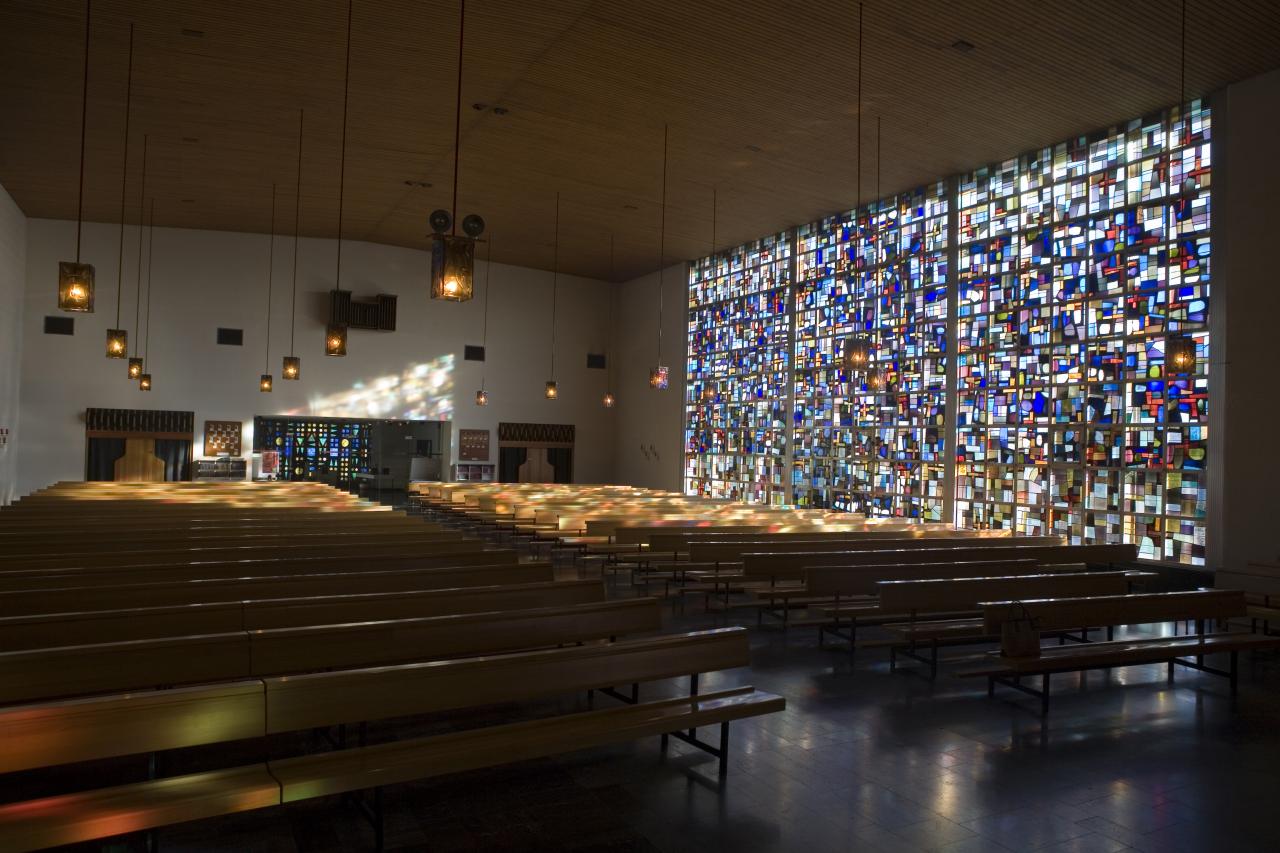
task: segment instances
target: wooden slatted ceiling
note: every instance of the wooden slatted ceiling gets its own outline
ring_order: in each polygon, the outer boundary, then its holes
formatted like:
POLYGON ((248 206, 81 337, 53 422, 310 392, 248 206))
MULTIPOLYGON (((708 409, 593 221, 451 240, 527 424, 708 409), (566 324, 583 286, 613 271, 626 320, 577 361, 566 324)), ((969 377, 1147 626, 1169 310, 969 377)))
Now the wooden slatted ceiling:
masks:
MULTIPOLYGON (((726 246, 849 207, 855 199, 856 4, 831 0, 780 3, 763 0, 471 0, 469 7, 460 209, 487 217, 500 261, 550 267, 553 193, 562 192, 562 263, 568 273, 607 278, 609 232, 617 233, 617 281, 643 274, 657 267, 662 124, 672 125, 668 256, 671 261, 705 255, 711 236, 711 186, 720 189, 719 245, 726 246), (473 102, 506 107, 508 115, 471 109, 473 102)), ((93 220, 118 221, 127 27, 137 22, 129 221, 135 221, 142 132, 153 137, 148 179, 162 225, 256 231, 268 229, 270 182, 281 185, 280 229, 291 228, 296 109, 307 109, 302 209, 304 235, 335 236, 345 4, 342 0, 166 0, 96 0, 92 39, 86 213, 93 220)), ((882 190, 886 194, 1157 109, 1178 99, 1178 4, 1169 0, 1041 2, 872 1, 866 5, 862 196, 874 193, 874 117, 883 116, 882 190), (975 45, 968 53, 951 47, 959 39, 975 45)), ((424 248, 428 211, 449 206, 457 8, 450 0, 355 0, 345 237, 424 248)), ((0 180, 30 217, 75 217, 78 169, 83 0, 4 0, 0 16, 0 180)), ((1280 6, 1261 0, 1190 0, 1188 93, 1197 96, 1280 65, 1280 6)))

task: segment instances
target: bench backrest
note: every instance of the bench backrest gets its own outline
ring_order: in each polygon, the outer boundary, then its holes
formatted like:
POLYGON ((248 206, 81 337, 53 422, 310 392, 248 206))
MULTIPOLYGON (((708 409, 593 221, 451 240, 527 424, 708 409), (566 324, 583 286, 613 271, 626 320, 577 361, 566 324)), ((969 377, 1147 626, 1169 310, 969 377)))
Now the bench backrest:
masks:
POLYGON ((790 534, 738 539, 707 541, 691 540, 689 547, 690 560, 696 562, 741 562, 746 553, 820 552, 880 550, 910 550, 949 547, 997 548, 1024 545, 1062 545, 1059 537, 1026 537, 982 538, 970 536, 916 536, 900 531, 871 531, 819 535, 811 534, 790 534))
POLYGON ((0 704, 135 689, 221 681, 340 668, 429 660, 591 641, 657 630, 661 625, 658 600, 644 598, 561 607, 252 631, 30 650, 0 653, 0 704))
POLYGON ((259 599, 454 588, 551 581, 555 575, 550 563, 510 563, 493 566, 481 564, 381 571, 225 578, 187 581, 169 581, 77 587, 0 591, 0 615, 27 615, 218 602, 259 599))
POLYGON ((744 572, 749 576, 761 578, 802 577, 805 567, 822 565, 861 565, 879 563, 905 563, 968 562, 989 559, 1033 559, 1045 565, 1070 565, 1075 564, 1108 566, 1136 559, 1136 545, 1006 546, 995 548, 968 545, 951 547, 930 543, 929 547, 900 549, 896 547, 833 551, 747 553, 743 555, 744 572))
POLYGON ((1251 564, 1243 571, 1219 570, 1214 574, 1214 587, 1221 589, 1238 589, 1250 594, 1269 599, 1280 596, 1280 575, 1275 575, 1251 572, 1255 565, 1251 564))
POLYGON ((990 634, 999 634, 1005 621, 1024 618, 1024 613, 1029 614, 1039 630, 1060 630, 1073 628, 1205 619, 1223 620, 1245 615, 1246 609, 1245 592, 1237 590, 1197 590, 1176 592, 1014 601, 983 602, 982 608, 985 630, 990 634))
POLYGON ((189 635, 341 623, 573 605, 606 600, 604 584, 596 579, 478 587, 258 600, 10 617, 0 617, 0 651, 118 642, 189 635))
POLYGON ((1042 572, 1040 565, 1032 560, 977 560, 968 562, 920 564, 884 563, 853 566, 814 566, 806 570, 806 589, 810 594, 829 596, 864 596, 878 594, 877 582, 884 580, 905 580, 989 576, 1030 575, 1042 572))
POLYGON ((377 529, 335 530, 318 527, 289 530, 270 528, 228 528, 204 530, 130 532, 113 535, 103 532, 87 532, 71 537, 44 532, 21 534, 0 534, 0 564, 17 557, 39 557, 49 559, 63 555, 90 553, 108 555, 140 551, 146 552, 254 546, 281 547, 391 543, 407 541, 434 541, 447 536, 456 540, 460 535, 425 523, 421 527, 408 525, 377 529))
POLYGON ((170 582, 238 577, 275 576, 337 572, 352 574, 369 571, 403 570, 448 565, 496 564, 517 562, 514 552, 485 550, 473 541, 442 550, 426 549, 412 555, 379 556, 357 555, 272 559, 268 558, 202 563, 164 564, 118 567, 98 567, 90 565, 75 568, 14 570, 0 572, 0 591, 41 588, 108 586, 131 583, 170 582))
MULTIPOLYGON (((672 541, 687 543, 690 536, 704 536, 708 533, 728 533, 739 535, 754 533, 760 530, 760 526, 734 526, 712 525, 704 521, 667 521, 660 524, 647 524, 633 520, 616 527, 613 533, 615 542, 619 544, 649 544, 651 549, 656 549, 659 541, 667 543, 667 537, 672 537, 672 541)), ((676 550, 668 545, 661 550, 671 552, 676 550)), ((590 533, 590 523, 588 523, 588 533, 590 533)))
POLYGON ((1125 571, 1111 572, 1038 574, 1034 575, 971 577, 880 581, 876 584, 882 609, 893 612, 932 612, 977 610, 979 602, 997 599, 1046 598, 1119 595, 1127 593, 1129 582, 1125 571))
POLYGON ((0 724, 7 734, 0 742, 0 773, 258 737, 273 733, 536 698, 625 683, 640 682, 738 667, 749 662, 746 629, 728 628, 598 645, 252 680, 66 700, 0 709, 0 724))

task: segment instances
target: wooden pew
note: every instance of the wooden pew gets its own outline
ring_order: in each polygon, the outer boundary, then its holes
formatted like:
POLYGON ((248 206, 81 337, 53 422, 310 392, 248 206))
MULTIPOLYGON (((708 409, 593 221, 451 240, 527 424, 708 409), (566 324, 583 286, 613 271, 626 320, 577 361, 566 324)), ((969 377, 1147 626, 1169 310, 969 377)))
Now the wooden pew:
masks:
POLYGON ((76 568, 15 570, 0 572, 0 591, 40 588, 107 586, 130 583, 169 582, 272 575, 315 574, 334 572, 352 574, 368 571, 388 571, 447 565, 514 563, 518 556, 512 551, 484 550, 483 543, 470 540, 435 548, 421 548, 411 555, 376 555, 316 556, 297 558, 261 558, 226 561, 127 566, 121 567, 88 565, 76 568))
MULTIPOLYGON (((721 670, 748 663, 747 638, 738 628, 608 644, 488 657, 108 696, 0 710, 6 730, 17 735, 0 742, 0 772, 225 742, 347 723, 467 709, 500 702, 515 702, 691 674, 721 670)), ((721 778, 727 770, 729 722, 785 708, 782 698, 748 688, 559 715, 554 717, 312 755, 273 758, 251 765, 0 805, 0 848, 17 851, 80 842, 196 819, 548 755, 656 734, 689 740, 718 757, 721 778), (720 725, 719 746, 693 740, 696 727, 720 725)), ((381 810, 372 813, 377 847, 382 843, 381 810)))
MULTIPOLYGON (((880 611, 908 615, 906 623, 890 623, 882 626, 898 640, 890 646, 890 670, 895 672, 899 653, 928 666, 931 679, 937 676, 939 646, 999 640, 998 636, 987 634, 979 610, 979 602, 997 599, 1036 599, 1120 595, 1129 592, 1135 573, 1115 571, 1109 572, 1037 574, 1012 576, 962 577, 904 580, 884 580, 876 582, 880 611), (920 620, 921 615, 966 614, 959 618, 920 620), (930 651, 927 657, 917 650, 922 643, 930 651)), ((1078 625, 1081 641, 1087 641, 1089 625, 1078 625)))
POLYGON ((257 546, 261 547, 340 546, 421 540, 434 541, 446 538, 461 539, 459 534, 442 530, 440 526, 422 522, 420 526, 399 526, 382 528, 335 529, 331 527, 316 527, 281 531, 273 528, 225 528, 191 531, 150 531, 141 535, 131 532, 127 535, 110 536, 100 532, 81 532, 74 536, 62 535, 55 537, 48 533, 0 535, 0 564, 6 564, 18 558, 62 559, 74 555, 115 556, 122 553, 257 546))
POLYGON ((1257 623, 1262 622, 1263 633, 1270 633, 1270 621, 1280 621, 1280 568, 1272 564, 1251 562, 1242 570, 1219 569, 1214 575, 1214 588, 1243 590, 1246 594, 1247 614, 1251 621, 1251 630, 1257 630, 1257 623))
POLYGON ((993 696, 996 684, 1008 686, 1041 699, 1041 716, 1048 715, 1051 674, 1157 663, 1166 663, 1168 683, 1173 684, 1175 664, 1228 678, 1232 695, 1237 691, 1237 660, 1239 651, 1280 647, 1280 638, 1244 633, 1206 633, 1206 624, 1213 622, 1223 625, 1247 612, 1244 592, 1235 590, 1199 590, 1195 591, 1040 600, 988 602, 983 604, 984 631, 997 635, 1005 623, 1029 615, 1037 632, 1060 630, 1070 626, 1137 624, 1192 621, 1197 625, 1192 635, 1101 642, 1044 648, 1034 657, 1014 657, 1012 649, 1002 648, 989 663, 959 672, 962 676, 988 678, 988 697, 993 696), (1206 655, 1229 654, 1230 666, 1226 671, 1203 663, 1206 655), (1039 691, 1022 683, 1022 678, 1041 676, 1039 691))
POLYGON ((661 623, 656 599, 632 599, 561 607, 259 630, 17 651, 0 653, 0 705, 132 689, 243 679, 247 677, 290 674, 326 669, 446 658, 598 640, 657 630, 661 623))
POLYGON ((562 606, 605 601, 605 590, 601 582, 583 580, 444 589, 239 601, 8 617, 0 617, 0 651, 118 642, 188 635, 354 622, 562 606))
POLYGON ((359 572, 240 577, 197 580, 0 591, 0 614, 23 615, 192 604, 197 603, 323 595, 344 595, 554 581, 554 571, 550 563, 518 563, 512 560, 493 565, 477 562, 427 568, 359 572))

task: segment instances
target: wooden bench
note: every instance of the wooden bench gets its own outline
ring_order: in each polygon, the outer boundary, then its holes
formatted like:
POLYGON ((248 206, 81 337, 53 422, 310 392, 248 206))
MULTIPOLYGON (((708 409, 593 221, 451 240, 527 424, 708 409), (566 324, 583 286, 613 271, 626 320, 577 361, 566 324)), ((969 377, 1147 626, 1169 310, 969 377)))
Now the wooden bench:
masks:
POLYGON ((9 651, 149 639, 187 635, 391 619, 562 606, 605 601, 605 589, 599 581, 552 581, 512 585, 236 601, 8 617, 0 617, 0 651, 9 651))
POLYGON ((232 680, 250 677, 453 657, 607 639, 658 630, 661 623, 656 599, 631 599, 559 607, 245 631, 27 650, 0 653, 0 704, 132 689, 232 680))
POLYGON ((1270 633, 1270 624, 1272 620, 1280 621, 1280 567, 1259 563, 1249 563, 1244 570, 1218 570, 1214 575, 1214 587, 1221 589, 1233 589, 1242 590, 1246 593, 1247 609, 1246 615, 1251 619, 1251 630, 1257 630, 1258 622, 1262 623, 1263 633, 1270 633))
POLYGON ((342 595, 485 586, 551 581, 555 579, 553 567, 547 562, 531 563, 504 562, 498 565, 474 564, 396 570, 234 577, 181 581, 163 581, 123 584, 0 591, 0 614, 27 615, 232 601, 249 599, 286 598, 314 595, 342 595))
MULTIPOLYGON (((999 640, 998 635, 987 634, 979 609, 980 602, 996 599, 1038 599, 1066 597, 1122 595, 1129 591, 1138 574, 1149 577, 1151 573, 1112 572, 1060 573, 1007 576, 962 577, 904 580, 883 580, 876 583, 880 608, 883 612, 908 614, 907 623, 885 623, 884 628, 899 640, 890 645, 890 671, 896 671, 898 654, 928 665, 930 678, 936 678, 940 646, 999 640), (967 614, 958 618, 921 620, 920 616, 940 613, 967 614), (918 650, 922 643, 929 650, 927 657, 918 650)), ((1080 639, 1087 642, 1089 625, 1080 625, 1080 639)))
POLYGON ((1042 716, 1049 714, 1051 674, 1166 662, 1168 683, 1172 684, 1176 665, 1228 678, 1233 697, 1237 690, 1237 658, 1240 651, 1280 647, 1280 638, 1241 633, 1211 634, 1205 630, 1209 623, 1223 624, 1246 613, 1245 593, 1233 590, 1200 590, 1194 591, 1040 600, 989 602, 982 605, 985 631, 997 635, 1005 622, 1030 616, 1037 631, 1043 632, 1084 625, 1117 625, 1193 621, 1196 627, 1192 635, 1102 642, 1044 648, 1038 657, 1015 657, 1002 648, 990 663, 959 672, 961 676, 988 678, 988 697, 993 696, 997 683, 1040 698, 1042 716), (1230 667, 1225 670, 1205 664, 1204 657, 1220 653, 1229 655, 1230 667), (1037 690, 1022 683, 1022 677, 1041 676, 1041 688, 1037 690))
POLYGON ((265 739, 274 734, 427 713, 460 712, 473 708, 692 674, 690 695, 555 716, 374 745, 360 745, 311 755, 276 757, 267 753, 254 764, 0 805, 0 848, 16 851, 87 841, 186 821, 374 787, 373 807, 368 810, 379 850, 382 844, 381 786, 656 735, 678 738, 718 757, 721 778, 727 771, 729 722, 784 709, 782 698, 749 688, 697 694, 696 674, 745 665, 748 660, 747 638, 741 629, 726 629, 593 646, 339 672, 109 696, 0 710, 0 720, 12 736, 0 743, 0 772, 240 740, 265 739), (720 726, 718 745, 696 738, 697 727, 720 726))

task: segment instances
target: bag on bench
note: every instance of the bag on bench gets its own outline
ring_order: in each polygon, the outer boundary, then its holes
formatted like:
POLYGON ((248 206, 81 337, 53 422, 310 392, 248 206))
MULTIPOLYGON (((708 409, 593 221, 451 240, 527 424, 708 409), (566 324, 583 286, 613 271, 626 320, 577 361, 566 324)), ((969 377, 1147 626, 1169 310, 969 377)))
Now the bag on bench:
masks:
POLYGON ((1004 656, 1016 658, 1040 658, 1041 652, 1039 627, 1022 601, 1016 603, 1021 612, 1021 617, 1004 621, 1001 627, 1001 651, 1004 656))

